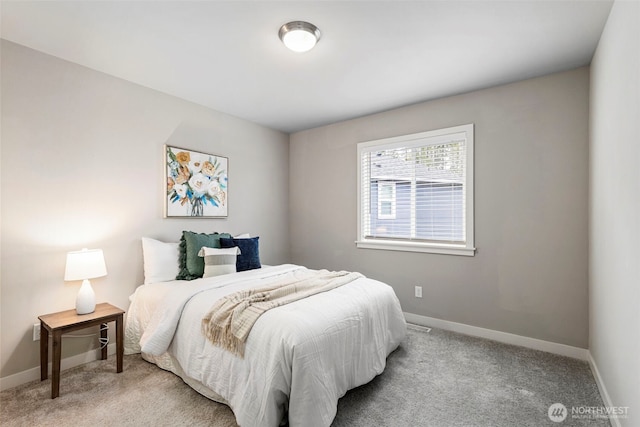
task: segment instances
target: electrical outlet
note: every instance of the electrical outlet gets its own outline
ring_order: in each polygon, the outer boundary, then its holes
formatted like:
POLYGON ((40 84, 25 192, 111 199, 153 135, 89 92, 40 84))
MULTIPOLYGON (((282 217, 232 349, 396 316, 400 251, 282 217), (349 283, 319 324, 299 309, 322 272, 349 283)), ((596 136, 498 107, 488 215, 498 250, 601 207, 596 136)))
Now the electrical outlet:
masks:
POLYGON ((420 286, 415 286, 415 297, 418 298, 422 298, 422 287, 420 286))
POLYGON ((41 332, 40 325, 41 324, 37 323, 33 325, 33 341, 39 341, 41 336, 41 332))

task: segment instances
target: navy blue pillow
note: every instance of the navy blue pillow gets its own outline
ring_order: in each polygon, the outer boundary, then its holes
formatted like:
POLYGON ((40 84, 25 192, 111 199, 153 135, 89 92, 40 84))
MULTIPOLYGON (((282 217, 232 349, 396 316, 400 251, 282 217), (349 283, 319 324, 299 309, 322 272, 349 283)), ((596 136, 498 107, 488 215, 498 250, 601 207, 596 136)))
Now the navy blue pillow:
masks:
POLYGON ((227 248, 238 247, 241 253, 237 256, 236 265, 236 269, 238 272, 243 271, 261 268, 261 265, 259 255, 259 237, 255 237, 251 238, 220 238, 220 244, 222 248, 227 248))

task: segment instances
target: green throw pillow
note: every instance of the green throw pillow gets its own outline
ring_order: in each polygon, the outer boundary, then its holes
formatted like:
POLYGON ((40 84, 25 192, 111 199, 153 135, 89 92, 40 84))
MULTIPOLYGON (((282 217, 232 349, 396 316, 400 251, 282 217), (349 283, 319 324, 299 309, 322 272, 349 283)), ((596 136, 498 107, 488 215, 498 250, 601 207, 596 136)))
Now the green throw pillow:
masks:
POLYGON ((217 248, 221 248, 220 242, 220 238, 231 238, 232 236, 227 233, 215 233, 211 234, 201 233, 196 233, 188 231, 184 231, 179 245, 180 253, 180 270, 176 279, 181 280, 191 280, 203 277, 204 271, 204 259, 198 256, 198 253, 202 247, 217 248))

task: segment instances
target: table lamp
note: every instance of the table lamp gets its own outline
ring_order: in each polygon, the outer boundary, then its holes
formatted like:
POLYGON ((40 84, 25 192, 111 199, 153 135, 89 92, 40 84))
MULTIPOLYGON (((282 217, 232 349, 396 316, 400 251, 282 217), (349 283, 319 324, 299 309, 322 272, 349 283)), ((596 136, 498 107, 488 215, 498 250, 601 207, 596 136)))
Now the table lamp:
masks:
POLYGON ((82 285, 78 293, 76 301, 76 310, 77 314, 88 314, 95 311, 95 294, 88 279, 106 276, 107 272, 102 249, 87 249, 85 248, 80 251, 75 251, 67 253, 64 281, 70 281, 83 280, 82 285))

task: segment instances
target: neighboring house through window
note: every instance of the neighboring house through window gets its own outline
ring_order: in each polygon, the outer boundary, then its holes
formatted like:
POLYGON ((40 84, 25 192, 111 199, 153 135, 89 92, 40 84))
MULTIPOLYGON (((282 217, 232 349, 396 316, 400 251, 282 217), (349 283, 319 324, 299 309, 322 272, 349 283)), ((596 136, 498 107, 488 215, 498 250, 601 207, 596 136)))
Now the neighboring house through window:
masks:
POLYGON ((396 183, 393 181, 379 181, 377 184, 377 219, 396 219, 396 183))
POLYGON ((473 256, 475 251, 473 237, 473 124, 357 144, 358 145, 359 170, 358 233, 357 247, 363 248, 431 252, 473 256))

